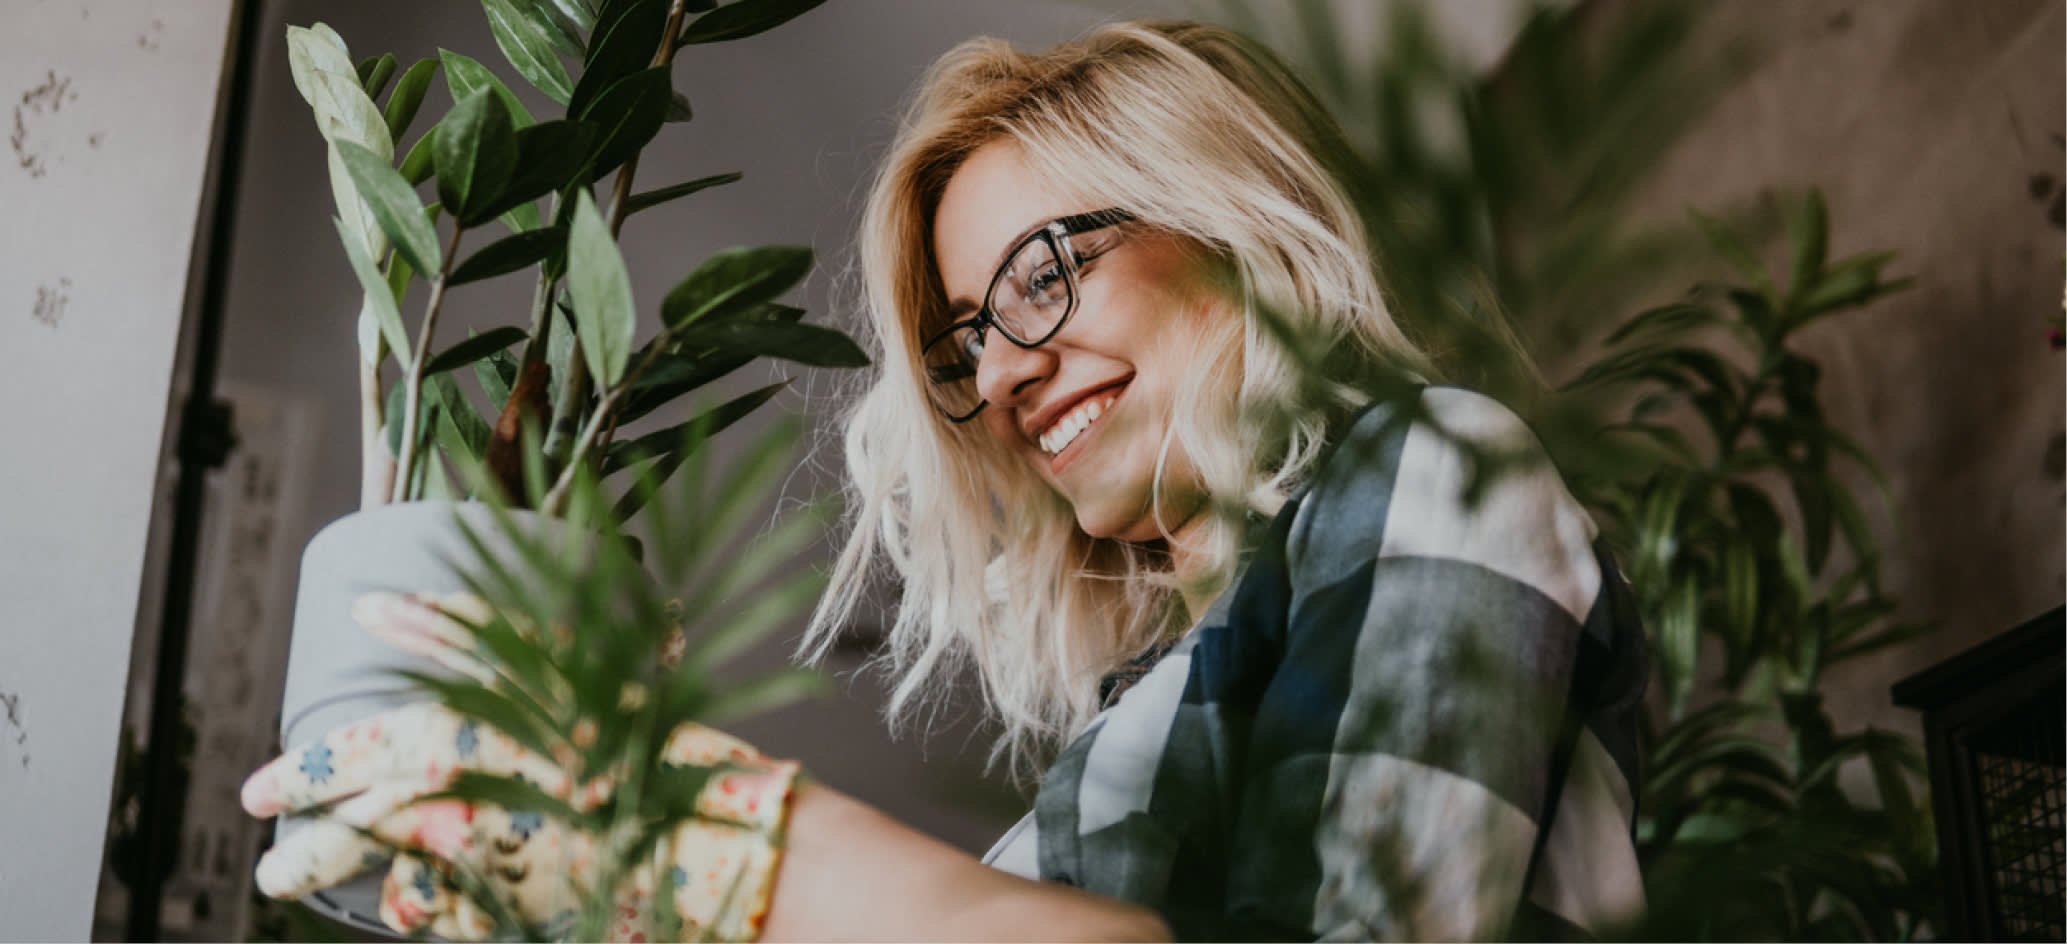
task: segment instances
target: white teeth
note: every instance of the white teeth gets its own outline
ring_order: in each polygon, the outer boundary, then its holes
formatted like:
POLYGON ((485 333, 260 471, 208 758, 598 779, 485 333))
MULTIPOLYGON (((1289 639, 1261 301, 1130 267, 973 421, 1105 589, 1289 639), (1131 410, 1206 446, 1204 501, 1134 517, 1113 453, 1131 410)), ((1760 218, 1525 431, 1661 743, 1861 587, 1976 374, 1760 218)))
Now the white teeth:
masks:
POLYGON ((1065 448, 1107 410, 1117 397, 1108 396, 1085 402, 1051 425, 1048 431, 1038 437, 1038 444, 1048 454, 1055 455, 1065 448))

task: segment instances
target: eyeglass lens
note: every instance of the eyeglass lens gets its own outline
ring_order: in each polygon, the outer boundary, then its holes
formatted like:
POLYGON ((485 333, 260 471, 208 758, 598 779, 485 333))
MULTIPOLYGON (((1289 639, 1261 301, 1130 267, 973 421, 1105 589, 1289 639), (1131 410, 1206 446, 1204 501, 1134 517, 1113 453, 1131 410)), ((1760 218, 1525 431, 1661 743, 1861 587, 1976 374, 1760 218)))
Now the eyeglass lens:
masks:
MULTIPOLYGON (((1005 264, 991 284, 986 301, 991 322, 1011 340, 1030 348, 1053 336, 1074 305, 1074 272, 1063 263, 1051 232, 1043 231, 1028 239, 1005 264)), ((988 324, 966 324, 932 341, 923 352, 923 362, 936 403, 950 416, 959 419, 974 413, 984 401, 976 386, 976 367, 987 342, 988 324)))

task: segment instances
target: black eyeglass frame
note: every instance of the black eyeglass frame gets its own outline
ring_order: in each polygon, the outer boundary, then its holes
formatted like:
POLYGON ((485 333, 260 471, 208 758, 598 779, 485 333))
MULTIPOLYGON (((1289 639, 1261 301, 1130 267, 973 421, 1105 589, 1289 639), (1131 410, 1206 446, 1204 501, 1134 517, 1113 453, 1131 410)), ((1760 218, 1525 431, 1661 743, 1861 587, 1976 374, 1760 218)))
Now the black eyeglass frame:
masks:
MULTIPOLYGON (((990 281, 981 307, 971 317, 954 322, 936 333, 920 347, 920 358, 923 365, 926 352, 966 328, 982 333, 985 328, 995 328, 998 334, 1022 349, 1033 349, 1050 340, 1059 333, 1073 315, 1080 300, 1078 277, 1079 262, 1070 244, 1070 237, 1134 221, 1136 217, 1125 209, 1111 208, 1056 218, 1043 225, 1010 247, 990 281), (1037 339, 1020 339, 996 317, 992 303, 1000 284, 1013 263, 1026 249, 1037 241, 1047 241, 1061 267, 1069 300, 1067 307, 1047 332, 1037 339)), ((982 398, 968 413, 957 416, 942 405, 937 397, 929 397, 938 411, 953 423, 964 423, 976 417, 989 403, 982 398)))

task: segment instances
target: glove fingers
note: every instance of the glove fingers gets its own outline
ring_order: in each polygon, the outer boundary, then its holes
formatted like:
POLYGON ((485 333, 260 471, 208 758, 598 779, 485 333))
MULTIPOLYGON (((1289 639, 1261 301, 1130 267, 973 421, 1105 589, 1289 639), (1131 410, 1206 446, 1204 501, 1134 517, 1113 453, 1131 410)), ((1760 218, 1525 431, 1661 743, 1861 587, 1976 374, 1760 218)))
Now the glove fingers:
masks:
POLYGON ((467 895, 453 891, 451 895, 452 907, 448 911, 438 914, 430 923, 431 934, 451 940, 476 941, 486 940, 495 930, 495 923, 490 914, 467 895))
POLYGON ((293 898, 349 879, 389 858, 390 847, 365 832, 366 826, 412 798, 417 792, 399 784, 376 787, 341 803, 329 815, 311 820, 264 854, 255 868, 254 878, 262 893, 275 898, 293 898))
POLYGON ((452 909, 455 896, 433 867, 416 855, 404 853, 396 855, 394 863, 383 882, 379 911, 381 920, 391 928, 403 934, 414 934, 433 925, 438 918, 452 909))
POLYGON ((355 598, 349 615, 372 635, 403 651, 432 660, 446 668, 489 685, 497 678, 491 666, 473 654, 474 644, 471 633, 459 620, 478 625, 495 618, 492 610, 472 594, 450 594, 442 596, 372 592, 355 598))
POLYGON ((420 773, 427 755, 442 747, 448 750, 460 721, 448 711, 433 703, 418 703, 394 709, 325 733, 316 741, 288 751, 255 771, 242 786, 240 801, 247 814, 261 818, 329 803, 360 792, 375 782, 396 779, 405 772, 420 773))

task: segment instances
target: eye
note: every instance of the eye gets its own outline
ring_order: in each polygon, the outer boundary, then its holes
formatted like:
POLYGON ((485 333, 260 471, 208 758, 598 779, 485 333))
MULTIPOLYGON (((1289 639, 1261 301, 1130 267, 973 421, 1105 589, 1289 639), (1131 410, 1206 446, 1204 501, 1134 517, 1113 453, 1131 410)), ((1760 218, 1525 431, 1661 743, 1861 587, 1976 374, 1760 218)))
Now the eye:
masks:
POLYGON ((971 330, 965 330, 957 333, 957 340, 960 344, 961 351, 969 366, 972 374, 974 366, 981 357, 985 344, 988 325, 980 325, 971 330))
POLYGON ((1041 305, 1051 304, 1063 301, 1066 295, 1063 272, 1059 263, 1051 261, 1036 268, 1025 281, 1026 298, 1030 302, 1041 305))

